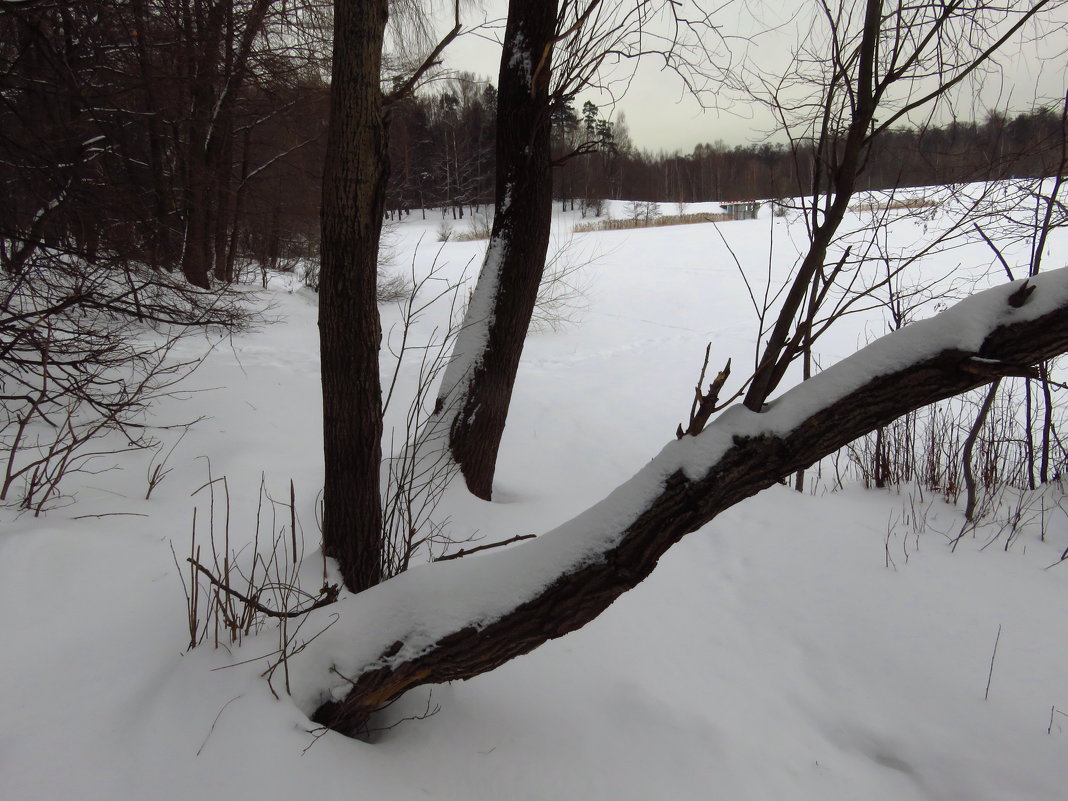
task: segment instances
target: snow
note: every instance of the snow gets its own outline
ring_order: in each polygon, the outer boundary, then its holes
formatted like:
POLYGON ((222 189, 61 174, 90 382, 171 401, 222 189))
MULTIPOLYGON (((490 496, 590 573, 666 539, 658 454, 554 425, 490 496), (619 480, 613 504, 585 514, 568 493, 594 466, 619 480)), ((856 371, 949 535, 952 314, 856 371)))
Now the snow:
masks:
MULTIPOLYGON (((973 351, 990 325, 1044 312, 1068 294, 1065 277, 1051 272, 1021 310, 1006 306, 1011 287, 983 242, 963 241, 949 253, 931 254, 916 268, 937 277, 964 263, 950 283, 996 287, 929 323, 915 322, 864 355, 779 396, 762 415, 732 409, 698 437, 667 444, 687 410, 706 341, 713 340, 712 368, 732 355, 738 377, 751 357, 755 323, 745 287, 717 232, 708 224, 581 235, 607 255, 590 267, 590 308, 577 326, 533 335, 526 347, 491 504, 451 487, 440 511, 455 538, 484 537, 474 544, 551 531, 533 541, 412 570, 391 582, 313 614, 304 631, 324 634, 291 661, 293 695, 275 699, 260 675, 278 639, 271 626, 236 648, 186 650, 185 603, 171 549, 185 558, 195 504, 201 541, 206 537, 204 492, 191 496, 210 476, 228 476, 231 543, 236 550, 251 540, 261 473, 274 497, 286 497, 292 477, 305 541, 304 585, 320 586, 315 497, 322 482, 315 297, 277 277, 268 293, 279 321, 220 345, 186 384, 187 395, 157 407, 159 425, 197 419, 167 462, 172 471, 145 502, 147 453, 122 457, 121 470, 70 478, 76 501, 37 519, 4 509, 0 534, 0 606, 4 611, 0 684, 0 799, 376 798, 531 799, 1035 799, 1061 798, 1068 775, 1067 562, 1048 568, 1068 545, 1068 517, 1051 502, 1043 541, 1033 525, 1007 550, 968 536, 952 554, 947 542, 962 526, 959 511, 916 490, 799 494, 778 486, 733 508, 668 552, 652 576, 585 628, 473 681, 413 691, 384 714, 383 725, 436 707, 437 714, 381 732, 373 744, 313 733, 306 715, 326 693, 345 687, 330 667, 346 674, 379 657, 383 645, 402 638, 401 659, 470 619, 485 619, 538 590, 556 569, 596 557, 671 470, 703 471, 735 432, 786 431, 813 408, 915 355, 951 346, 973 351)), ((776 270, 787 271, 802 233, 798 219, 767 217, 719 226, 759 287, 772 233, 776 270)), ((877 313, 849 318, 820 345, 824 363, 835 362, 886 329, 877 313)), ((436 224, 412 219, 400 225, 402 262, 427 271, 434 254, 414 244, 436 224)), ((889 236, 903 248, 940 222, 903 216, 889 236)), ((486 243, 456 241, 441 251, 457 277, 486 243)), ((429 338, 448 315, 445 308, 417 320, 415 335, 429 338)), ((1068 243, 1056 236, 1046 264, 1062 266, 1068 243)), ((400 397, 417 381, 414 363, 398 379, 400 397)), ((197 338, 183 343, 179 358, 206 346, 197 338)), ((400 312, 385 306, 385 331, 400 312)))
POLYGON ((522 31, 516 31, 512 44, 512 50, 508 64, 509 68, 515 71, 519 71, 525 84, 531 84, 533 73, 533 66, 530 52, 527 46, 526 38, 522 31))
MULTIPOLYGON (((435 425, 443 431, 449 430, 455 417, 462 413, 460 401, 464 395, 483 352, 493 323, 493 302, 497 292, 502 261, 506 246, 504 238, 498 236, 491 238, 486 247, 486 253, 475 281, 475 285, 456 336, 455 354, 446 365, 439 393, 438 407, 442 410, 435 425)), ((511 186, 507 186, 502 206, 506 207, 510 200, 511 186)))

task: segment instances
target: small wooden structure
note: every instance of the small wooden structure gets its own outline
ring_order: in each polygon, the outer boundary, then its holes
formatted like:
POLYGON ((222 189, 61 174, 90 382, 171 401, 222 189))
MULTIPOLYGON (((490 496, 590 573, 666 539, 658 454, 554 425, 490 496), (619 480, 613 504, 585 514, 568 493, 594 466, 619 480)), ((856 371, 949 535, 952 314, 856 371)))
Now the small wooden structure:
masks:
POLYGON ((757 213, 761 205, 761 201, 735 201, 721 204, 724 211, 729 216, 731 220, 748 220, 757 218, 757 213))

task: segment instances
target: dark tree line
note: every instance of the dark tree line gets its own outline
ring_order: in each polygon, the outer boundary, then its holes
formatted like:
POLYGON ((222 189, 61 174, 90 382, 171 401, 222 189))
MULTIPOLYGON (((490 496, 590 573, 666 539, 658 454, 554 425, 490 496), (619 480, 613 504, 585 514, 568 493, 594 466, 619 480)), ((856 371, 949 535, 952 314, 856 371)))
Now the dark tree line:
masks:
MULTIPOLYGON (((476 208, 493 202, 498 91, 490 82, 462 72, 436 88, 404 98, 395 105, 391 116, 389 152, 392 167, 387 195, 387 206, 390 211, 441 208, 456 218, 463 217, 465 206, 476 208)), ((620 189, 620 149, 617 143, 621 126, 603 118, 597 106, 587 100, 577 112, 574 97, 552 98, 551 149, 556 171, 554 179, 556 197, 571 199, 615 197, 620 189)))
MULTIPOLYGON (((46 243, 92 257, 104 250, 164 270, 181 269, 192 283, 205 287, 210 277, 231 281, 241 257, 275 267, 288 254, 307 253, 316 246, 327 105, 317 25, 328 24, 320 9, 262 0, 140 0, 121 4, 103 2, 6 4, 0 15, 0 229, 10 263, 30 243, 46 243)), ((554 196, 566 203, 611 198, 689 202, 800 195, 811 184, 812 154, 807 146, 701 144, 689 154, 652 153, 632 147, 624 120, 608 121, 594 104, 564 97, 553 109, 554 196)), ((389 132, 390 178, 385 206, 391 211, 448 208, 454 217, 493 200, 497 91, 491 83, 462 73, 394 104, 389 132)), ((887 131, 872 151, 862 177, 863 189, 1050 174, 1063 134, 1056 112, 1041 108, 1012 117, 993 112, 983 121, 887 131)))
POLYGON ((451 209, 454 217, 463 215, 464 207, 492 203, 494 179, 494 139, 496 123, 497 92, 493 85, 468 74, 460 74, 446 82, 445 87, 418 95, 409 95, 395 104, 390 123, 389 152, 392 168, 387 195, 387 205, 390 210, 440 208, 451 209))
MULTIPOLYGON (((1058 110, 1043 107, 1012 117, 992 111, 983 122, 953 121, 945 125, 917 129, 904 127, 882 132, 867 157, 860 178, 861 189, 879 189, 1051 175, 1057 168, 1065 135, 1058 110)), ((690 202, 768 198, 803 195, 810 190, 815 159, 812 145, 801 140, 795 147, 769 143, 729 146, 721 142, 698 145, 689 155, 627 150, 619 153, 618 177, 611 178, 619 188, 618 194, 600 195, 622 199, 690 202)))
MULTIPOLYGON (((647 151, 632 145, 625 119, 606 120, 597 106, 587 100, 579 110, 570 99, 557 103, 552 116, 552 148, 554 164, 554 197, 566 207, 589 209, 589 201, 603 199, 646 200, 689 203, 716 200, 739 200, 803 195, 812 186, 813 145, 802 141, 793 147, 780 143, 728 145, 720 141, 697 145, 690 154, 647 151)), ((467 75, 451 80, 446 88, 409 97, 395 109, 390 128, 391 174, 386 206, 392 211, 433 208, 451 209, 451 217, 463 216, 463 208, 492 203, 496 90, 491 84, 467 75)), ((903 127, 884 132, 870 153, 860 179, 863 190, 1050 175, 1056 169, 1064 134, 1058 111, 1043 107, 1013 117, 992 111, 983 122, 956 122, 919 129, 903 127)))
POLYGON ((0 14, 0 236, 16 254, 23 245, 59 247, 94 259, 104 252, 162 270, 182 270, 190 283, 207 288, 211 277, 231 281, 239 255, 275 262, 286 239, 315 239, 322 150, 315 147, 325 132, 327 91, 320 60, 323 46, 316 33, 322 9, 264 0, 133 0, 127 3, 95 2, 5 3, 0 14))
MULTIPOLYGON (((317 244, 328 91, 322 56, 330 19, 321 7, 263 0, 139 0, 126 4, 43 2, 4 5, 0 18, 0 227, 8 272, 30 244, 46 244, 95 258, 103 251, 163 270, 181 269, 194 285, 231 280, 242 257, 276 268, 286 255, 311 253, 317 244)), ((699 145, 689 154, 650 153, 632 146, 624 120, 608 121, 594 104, 569 97, 554 100, 552 135, 554 196, 565 204, 607 198, 688 202, 792 196, 812 185, 813 152, 808 144, 699 145)), ((493 201, 497 91, 490 82, 463 73, 395 103, 389 129, 390 180, 385 204, 388 212, 442 207, 455 216, 493 201)), ((1012 117, 992 111, 985 121, 886 131, 869 154, 860 187, 869 189, 1051 174, 1063 136, 1058 113, 1040 108, 1012 117)))

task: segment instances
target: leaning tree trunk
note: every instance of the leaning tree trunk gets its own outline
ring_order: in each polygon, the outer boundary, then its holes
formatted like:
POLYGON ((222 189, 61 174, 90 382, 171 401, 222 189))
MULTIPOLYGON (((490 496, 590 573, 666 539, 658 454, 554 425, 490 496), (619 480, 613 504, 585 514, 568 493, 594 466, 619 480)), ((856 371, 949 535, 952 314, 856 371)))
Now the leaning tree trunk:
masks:
POLYGON ((456 344, 455 357, 447 369, 438 401, 439 421, 449 429, 449 447, 473 495, 489 500, 491 496, 496 460, 518 367, 540 284, 550 233, 552 190, 550 138, 550 100, 551 58, 557 18, 558 0, 511 0, 500 66, 497 113, 495 215, 484 264, 456 344))
POLYGON ((323 504, 323 539, 325 552, 337 560, 348 589, 358 592, 380 582, 382 561, 380 479, 382 416, 379 371, 380 320, 376 300, 377 257, 388 173, 387 124, 379 81, 382 45, 388 10, 388 0, 335 0, 331 118, 323 183, 319 316, 324 423, 325 482, 323 504))
MULTIPOLYGON (((439 590, 456 581, 452 561, 428 568, 445 572, 438 580, 397 586, 399 592, 382 600, 407 606, 393 630, 379 630, 380 649, 362 648, 357 662, 336 651, 313 659, 344 679, 344 695, 320 705, 313 718, 320 724, 347 733, 358 733, 375 710, 415 686, 475 677, 593 620, 622 594, 646 578, 669 547, 733 505, 909 411, 982 385, 1000 376, 1033 374, 1028 366, 1068 350, 1068 269, 1025 282, 989 290, 928 321, 915 323, 880 340, 788 392, 758 413, 735 407, 703 431, 670 445, 638 474, 599 504, 550 534, 484 561, 483 578, 489 586, 521 570, 526 588, 490 607, 443 596, 439 590), (423 634, 434 614, 449 622, 432 641, 423 634), (431 587, 427 598, 415 595, 421 586, 431 587)), ((462 567, 464 581, 472 574, 462 567)))

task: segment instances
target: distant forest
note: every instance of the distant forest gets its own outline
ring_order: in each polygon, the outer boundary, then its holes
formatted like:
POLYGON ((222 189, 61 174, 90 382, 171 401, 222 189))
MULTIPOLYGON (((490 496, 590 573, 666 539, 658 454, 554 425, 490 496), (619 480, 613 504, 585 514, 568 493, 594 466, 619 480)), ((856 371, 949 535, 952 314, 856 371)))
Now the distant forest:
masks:
MULTIPOLYGON (((205 48, 204 33, 189 27, 169 4, 52 4, 11 5, 0 17, 0 262, 12 274, 36 241, 96 260, 112 254, 165 269, 181 269, 197 285, 206 285, 209 273, 228 281, 240 259, 278 267, 283 259, 313 253, 319 240, 320 177, 325 157, 328 85, 322 80, 324 41, 296 39, 296 32, 320 30, 254 3, 217 22, 210 32, 228 47, 205 48)), ((650 153, 632 142, 622 117, 610 121, 594 104, 561 103, 553 113, 554 183, 557 200, 591 214, 599 207, 584 201, 608 198, 677 202, 769 198, 804 194, 810 185, 813 159, 804 146, 702 144, 689 154, 650 153)), ((393 105, 389 147, 392 171, 387 203, 390 215, 436 208, 456 219, 493 201, 496 88, 475 76, 459 74, 393 105)), ((1012 118, 992 112, 985 120, 886 134, 865 167, 862 189, 1049 174, 1060 160, 1065 128, 1060 113, 1041 108, 1012 118)))
MULTIPOLYGON (((802 142, 793 149, 785 144, 700 144, 690 154, 645 151, 632 142, 624 119, 605 121, 597 107, 588 101, 579 110, 570 102, 554 113, 554 197, 572 207, 593 199, 653 200, 683 203, 776 198, 804 194, 811 188, 814 163, 811 150, 802 142)), ((493 184, 495 89, 468 76, 453 80, 435 93, 413 97, 393 112, 390 144, 392 168, 388 205, 391 210, 435 208, 452 209, 452 216, 462 216, 464 206, 478 206, 492 201, 493 184)), ((1012 117, 992 111, 983 122, 953 122, 920 130, 903 128, 886 133, 870 156, 862 178, 865 190, 1048 175, 1059 165, 1066 136, 1060 112, 1043 107, 1012 117)))

